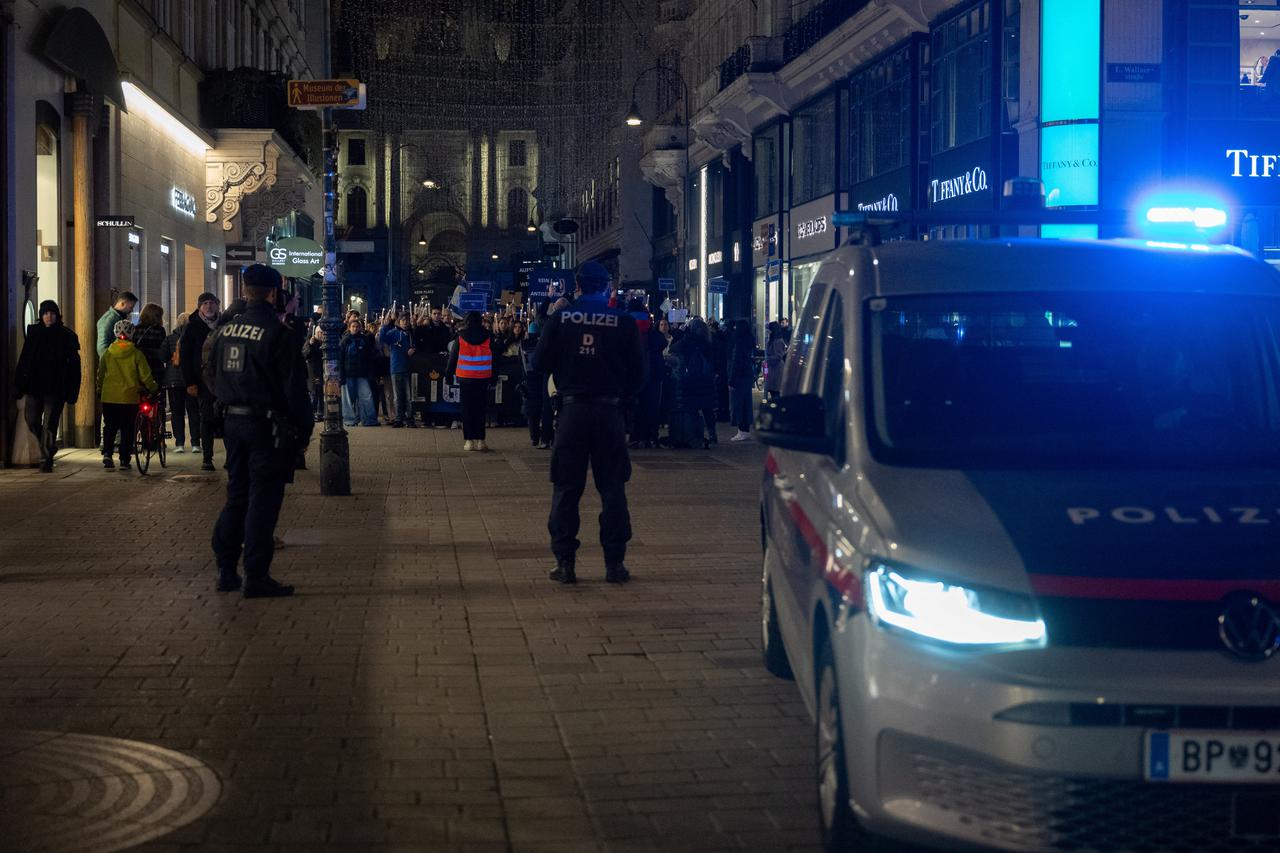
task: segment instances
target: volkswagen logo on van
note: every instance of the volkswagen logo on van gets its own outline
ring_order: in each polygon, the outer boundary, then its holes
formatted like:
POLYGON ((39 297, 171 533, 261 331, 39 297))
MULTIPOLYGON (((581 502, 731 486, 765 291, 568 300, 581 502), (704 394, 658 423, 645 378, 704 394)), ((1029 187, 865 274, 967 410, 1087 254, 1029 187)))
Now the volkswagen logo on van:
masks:
POLYGON ((1220 637, 1227 648, 1235 655, 1246 660, 1259 661, 1272 657, 1280 647, 1280 616, 1272 606, 1258 596, 1248 593, 1240 593, 1227 598, 1218 619, 1220 637))

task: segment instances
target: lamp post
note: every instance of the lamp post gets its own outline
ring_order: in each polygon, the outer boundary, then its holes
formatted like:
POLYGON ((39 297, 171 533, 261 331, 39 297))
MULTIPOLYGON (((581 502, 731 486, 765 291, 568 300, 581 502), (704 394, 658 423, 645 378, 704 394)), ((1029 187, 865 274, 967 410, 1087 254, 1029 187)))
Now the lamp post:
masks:
MULTIPOLYGON (((423 150, 418 143, 406 142, 395 147, 388 156, 387 168, 395 170, 391 181, 392 197, 389 201, 387 215, 387 247, 386 251, 388 296, 396 297, 392 292, 396 283, 395 270, 396 255, 395 250, 399 220, 399 212, 401 179, 398 156, 399 152, 406 149, 423 150), (394 205, 394 216, 391 210, 394 205)), ((440 183, 432 177, 426 177, 420 182, 424 189, 433 190, 440 188, 440 183)))
MULTIPOLYGON (((690 172, 690 128, 691 120, 689 87, 677 68, 656 64, 641 71, 633 82, 631 104, 624 122, 631 127, 639 127, 643 122, 637 100, 638 85, 645 76, 651 73, 667 74, 680 83, 684 109, 683 117, 684 135, 684 145, 681 194, 683 211, 682 215, 681 232, 678 236, 678 275, 682 281, 687 281, 689 252, 688 243, 689 228, 690 190, 688 183, 690 172)), ((705 310, 700 304, 698 314, 705 310)))

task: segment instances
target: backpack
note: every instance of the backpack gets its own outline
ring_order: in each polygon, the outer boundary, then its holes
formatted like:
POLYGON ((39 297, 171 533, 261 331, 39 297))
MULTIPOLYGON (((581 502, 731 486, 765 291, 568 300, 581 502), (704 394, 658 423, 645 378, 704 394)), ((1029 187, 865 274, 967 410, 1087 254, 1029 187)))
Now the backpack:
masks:
POLYGON ((714 372, 711 360, 703 348, 694 348, 682 353, 680 368, 680 378, 682 382, 695 386, 704 383, 712 383, 714 379, 714 372))

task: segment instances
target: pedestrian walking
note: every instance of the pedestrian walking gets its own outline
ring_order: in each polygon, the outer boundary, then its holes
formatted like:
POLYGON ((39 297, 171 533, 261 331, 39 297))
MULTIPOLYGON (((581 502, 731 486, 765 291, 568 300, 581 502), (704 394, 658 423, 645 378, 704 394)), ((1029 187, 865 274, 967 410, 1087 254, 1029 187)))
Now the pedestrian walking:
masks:
POLYGON ((134 450, 135 423, 142 391, 155 393, 159 387, 142 352, 129 340, 133 327, 128 318, 117 321, 114 331, 117 339, 104 353, 99 362, 96 375, 96 390, 103 409, 104 429, 101 448, 104 468, 115 468, 112 458, 118 433, 120 469, 127 472, 130 466, 134 450))
POLYGON ((730 440, 736 442, 751 441, 750 430, 753 418, 753 399, 755 346, 751 320, 741 319, 734 323, 730 334, 728 364, 728 378, 730 390, 730 412, 731 420, 737 431, 730 440))
POLYGON ((118 295, 112 306, 98 318, 97 323, 96 353, 100 358, 116 339, 114 329, 118 322, 129 318, 138 301, 138 297, 129 291, 124 291, 118 295))
POLYGON ((53 472, 58 426, 65 406, 77 400, 81 385, 80 341, 74 331, 64 325, 56 301, 44 300, 39 305, 39 322, 27 327, 24 345, 19 357, 15 373, 15 392, 22 401, 24 418, 28 428, 39 443, 42 458, 41 471, 49 473, 53 472))
POLYGON ((280 320, 275 308, 282 280, 274 269, 255 263, 243 272, 243 291, 247 300, 246 310, 220 330, 210 352, 213 390, 225 415, 224 442, 226 451, 227 499, 213 530, 212 545, 218 571, 216 589, 224 593, 241 589, 242 583, 237 566, 243 553, 245 598, 290 596, 295 588, 278 582, 269 573, 275 546, 274 534, 287 484, 293 481, 296 455, 308 445, 315 424, 307 391, 306 368, 295 336, 280 320))
POLYGON ((198 402, 200 429, 198 437, 193 434, 192 451, 200 449, 202 453, 202 471, 213 471, 214 437, 216 417, 215 398, 203 375, 203 355, 205 342, 217 324, 219 317, 220 301, 211 291, 199 294, 196 310, 190 317, 180 340, 179 362, 187 395, 198 402))
POLYGON ((198 447, 200 432, 198 399, 187 395, 180 363, 180 341, 188 320, 188 314, 184 312, 178 315, 176 325, 166 337, 161 350, 161 358, 163 362, 163 373, 160 381, 166 393, 170 411, 171 425, 175 446, 175 453, 185 453, 188 426, 194 450, 198 447))
POLYGON ((416 353, 410 315, 406 312, 397 315, 391 314, 386 317, 378 334, 378 343, 390 352, 390 378, 393 391, 395 415, 390 426, 395 428, 416 427, 411 398, 411 357, 416 353))
POLYGON ((446 380, 456 380, 459 387, 464 445, 465 451, 486 451, 486 409, 489 386, 493 377, 493 342, 489 333, 484 327, 482 315, 474 310, 466 315, 464 329, 451 345, 449 361, 446 370, 446 380))
POLYGON ((576 556, 580 523, 579 504, 585 488, 588 465, 592 470, 595 486, 601 497, 600 540, 604 553, 607 583, 624 583, 631 577, 623 562, 632 533, 625 489, 631 474, 622 405, 644 385, 647 366, 634 319, 622 311, 608 306, 606 291, 610 277, 606 269, 596 262, 587 262, 578 267, 575 286, 577 297, 572 305, 554 310, 541 332, 533 363, 535 370, 552 376, 562 401, 550 466, 553 491, 548 527, 557 567, 548 574, 551 580, 567 584, 576 583, 576 556))

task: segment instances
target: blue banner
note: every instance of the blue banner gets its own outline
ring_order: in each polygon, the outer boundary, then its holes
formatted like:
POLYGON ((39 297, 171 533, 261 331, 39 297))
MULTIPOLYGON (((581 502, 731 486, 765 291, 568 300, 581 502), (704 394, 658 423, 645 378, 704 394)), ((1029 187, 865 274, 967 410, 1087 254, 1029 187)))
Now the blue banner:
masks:
POLYGON ((472 311, 484 312, 488 309, 489 299, 489 294, 485 292, 460 293, 458 300, 458 308, 464 313, 472 311))
POLYGON ((658 290, 661 292, 673 292, 676 290, 675 283, 675 279, 671 278, 658 278, 658 290))

